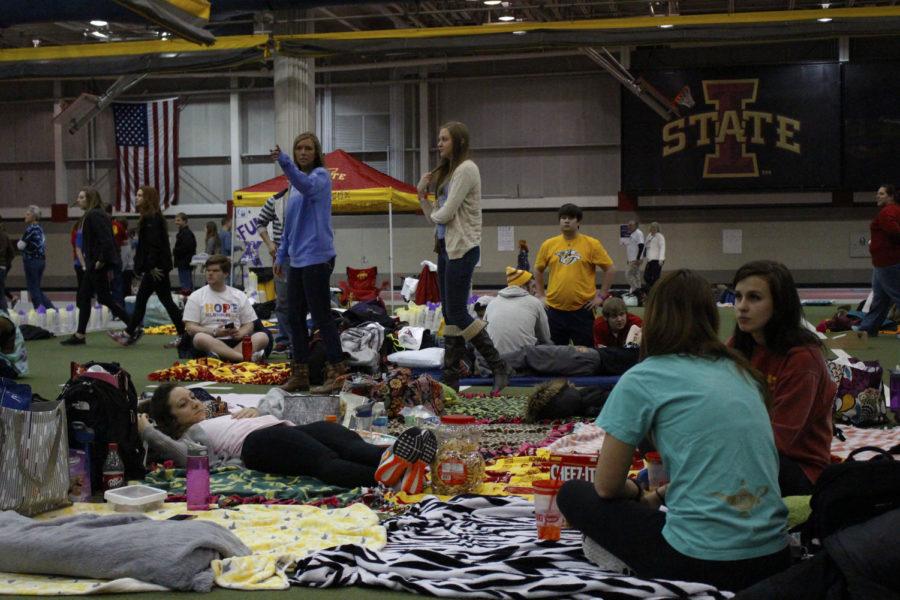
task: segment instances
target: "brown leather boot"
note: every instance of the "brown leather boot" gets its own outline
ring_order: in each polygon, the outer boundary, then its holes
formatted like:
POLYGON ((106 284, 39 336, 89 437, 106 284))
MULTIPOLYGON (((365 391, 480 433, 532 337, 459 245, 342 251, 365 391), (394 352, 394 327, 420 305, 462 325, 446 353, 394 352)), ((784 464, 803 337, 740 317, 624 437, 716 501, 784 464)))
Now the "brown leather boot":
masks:
POLYGON ((310 391, 309 373, 309 368, 307 364, 293 362, 291 366, 291 373, 289 379, 279 388, 289 393, 306 392, 310 391))
POLYGON ((326 365, 325 378, 322 385, 311 387, 310 392, 314 394, 330 394, 339 389, 340 383, 337 381, 339 377, 349 372, 349 368, 345 360, 333 364, 329 363, 326 365))

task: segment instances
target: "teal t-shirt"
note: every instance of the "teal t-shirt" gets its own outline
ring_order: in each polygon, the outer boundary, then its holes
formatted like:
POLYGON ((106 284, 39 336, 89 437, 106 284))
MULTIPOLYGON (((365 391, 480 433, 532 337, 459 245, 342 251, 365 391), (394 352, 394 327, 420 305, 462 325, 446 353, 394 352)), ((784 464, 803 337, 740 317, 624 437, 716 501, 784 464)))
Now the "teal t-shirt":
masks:
POLYGON ((772 429, 763 401, 754 382, 744 375, 732 361, 725 359, 714 360, 680 355, 650 356, 624 374, 612 392, 595 423, 624 443, 637 445, 650 431, 671 480, 665 497, 668 512, 662 534, 669 544, 680 553, 697 559, 729 561, 759 557, 774 553, 785 547, 787 510, 781 499, 778 483, 779 462, 772 429))

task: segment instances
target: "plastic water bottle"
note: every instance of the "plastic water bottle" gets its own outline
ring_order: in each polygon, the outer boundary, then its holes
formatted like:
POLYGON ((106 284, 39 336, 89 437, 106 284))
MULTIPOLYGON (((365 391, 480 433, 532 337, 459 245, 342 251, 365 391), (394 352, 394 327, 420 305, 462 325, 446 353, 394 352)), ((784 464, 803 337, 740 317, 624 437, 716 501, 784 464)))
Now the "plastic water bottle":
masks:
POLYGON ((55 333, 59 332, 59 328, 58 317, 59 317, 57 309, 51 308, 46 310, 46 328, 51 331, 55 333))
POLYGON ((381 402, 377 402, 373 404, 372 411, 372 419, 371 432, 379 434, 388 434, 388 418, 385 411, 384 404, 381 402))
POLYGON ((112 441, 108 446, 107 455, 103 467, 102 477, 104 490, 114 489, 125 486, 124 464, 118 452, 118 444, 112 441))
POLYGON ((188 445, 186 469, 186 484, 187 506, 188 510, 209 510, 210 482, 208 453, 206 448, 195 444, 188 445))
POLYGON ((242 358, 244 362, 249 362, 252 360, 253 350, 252 340, 250 336, 244 336, 242 340, 241 349, 242 347, 242 358))

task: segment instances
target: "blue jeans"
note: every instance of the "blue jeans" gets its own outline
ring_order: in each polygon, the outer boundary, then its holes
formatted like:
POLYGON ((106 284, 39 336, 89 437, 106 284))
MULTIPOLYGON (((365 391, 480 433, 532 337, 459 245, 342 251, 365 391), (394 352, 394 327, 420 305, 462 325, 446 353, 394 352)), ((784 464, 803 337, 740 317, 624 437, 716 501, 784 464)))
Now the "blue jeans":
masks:
POLYGON ((868 332, 870 336, 876 335, 883 323, 892 303, 900 306, 900 263, 886 267, 874 267, 872 277, 873 300, 869 311, 859 325, 858 329, 868 332))
POLYGON ((41 288, 42 277, 45 269, 46 259, 42 258, 31 258, 23 257, 23 263, 26 280, 27 289, 34 308, 36 309, 40 306, 44 306, 46 309, 55 308, 53 304, 50 300, 43 292, 41 288))
POLYGON ((343 352, 336 322, 331 313, 330 279, 335 263, 334 257, 328 262, 297 268, 288 266, 287 279, 287 294, 292 347, 292 357, 295 363, 307 364, 309 359, 309 334, 306 318, 307 313, 311 314, 314 324, 318 328, 326 350, 326 356, 329 363, 334 364, 343 361, 343 352))
POLYGON ((447 254, 444 240, 439 240, 438 269, 438 282, 442 304, 442 311, 446 325, 455 326, 461 330, 465 330, 474 320, 467 310, 467 304, 471 289, 474 269, 480 258, 480 250, 478 246, 472 248, 459 259, 450 259, 447 254))
POLYGON ((179 283, 181 289, 184 290, 192 291, 193 287, 193 271, 191 267, 178 267, 178 271, 179 283))

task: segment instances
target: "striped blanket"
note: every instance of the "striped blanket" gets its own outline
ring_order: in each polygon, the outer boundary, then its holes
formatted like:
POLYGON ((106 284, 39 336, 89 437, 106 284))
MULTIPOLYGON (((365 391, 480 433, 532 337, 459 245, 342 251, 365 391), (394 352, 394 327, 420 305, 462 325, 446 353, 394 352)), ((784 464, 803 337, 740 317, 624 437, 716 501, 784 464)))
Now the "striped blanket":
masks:
POLYGON ((559 542, 537 541, 531 502, 515 497, 459 496, 445 503, 431 496, 405 513, 382 523, 388 531, 388 545, 379 551, 356 545, 345 545, 317 552, 301 560, 291 580, 292 584, 319 588, 339 586, 364 585, 387 587, 394 590, 445 597, 500 599, 540 598, 602 598, 613 600, 640 598, 671 598, 718 599, 732 597, 729 592, 721 592, 706 584, 643 579, 602 571, 584 558, 580 533, 574 530, 565 530, 559 542))

